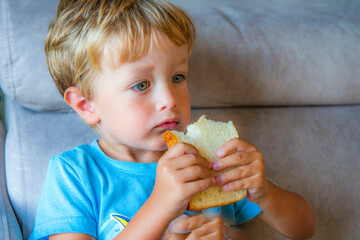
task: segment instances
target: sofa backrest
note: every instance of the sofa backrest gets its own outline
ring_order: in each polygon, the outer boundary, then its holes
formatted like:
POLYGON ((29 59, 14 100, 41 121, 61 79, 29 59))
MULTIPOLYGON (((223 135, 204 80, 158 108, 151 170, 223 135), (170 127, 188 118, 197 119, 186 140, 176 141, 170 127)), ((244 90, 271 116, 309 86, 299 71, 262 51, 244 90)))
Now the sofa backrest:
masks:
MULTIPOLYGON (((190 94, 192 106, 196 108, 251 106, 285 106, 359 104, 360 100, 360 31, 359 27, 360 17, 360 5, 358 0, 326 0, 314 1, 292 0, 256 0, 171 0, 184 8, 192 15, 197 27, 197 39, 190 63, 190 94)), ((94 138, 87 126, 81 125, 81 120, 74 121, 76 113, 61 113, 70 110, 58 93, 46 68, 43 46, 49 21, 54 14, 58 0, 0 0, 0 85, 10 103, 6 106, 11 114, 7 114, 8 122, 20 121, 8 129, 6 152, 7 171, 7 185, 12 192, 10 197, 20 223, 25 240, 29 235, 32 227, 36 206, 41 189, 41 180, 44 176, 49 157, 73 144, 94 138), (57 141, 64 138, 68 141, 57 141)), ((319 116, 327 116, 320 112, 319 116)), ((295 118, 299 115, 295 114, 291 118, 295 118)))
POLYGON ((5 96, 10 98, 30 109, 39 111, 48 110, 56 111, 69 109, 63 101, 56 89, 47 70, 44 53, 44 40, 46 36, 48 23, 50 19, 55 13, 56 6, 58 1, 48 1, 44 0, 40 1, 0 0, 0 33, 0 83, 5 96))
MULTIPOLYGON (((357 24, 360 16, 353 6, 357 1, 315 1, 302 4, 300 0, 276 4, 272 1, 237 1, 205 0, 173 0, 177 4, 182 6, 192 15, 197 27, 197 40, 190 64, 190 94, 193 107, 210 107, 315 105, 351 104, 360 103, 360 67, 360 50, 359 43, 360 29, 357 24), (308 22, 314 22, 313 26, 308 22)), ((46 67, 43 46, 49 20, 54 14, 58 0, 21 1, 17 0, 0 0, 0 85, 6 96, 33 110, 40 111, 69 111, 68 107, 57 92, 46 67)))

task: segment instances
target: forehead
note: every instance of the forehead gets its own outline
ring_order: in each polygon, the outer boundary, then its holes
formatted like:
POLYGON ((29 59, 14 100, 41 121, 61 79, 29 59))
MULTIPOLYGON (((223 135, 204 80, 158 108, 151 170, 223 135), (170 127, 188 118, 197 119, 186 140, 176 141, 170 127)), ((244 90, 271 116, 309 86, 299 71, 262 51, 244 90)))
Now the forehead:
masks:
POLYGON ((179 69, 187 71, 188 63, 187 45, 177 46, 171 43, 170 45, 165 44, 160 46, 154 46, 150 49, 146 55, 137 60, 131 62, 127 62, 120 64, 112 66, 108 65, 103 69, 103 73, 107 72, 118 73, 126 73, 127 76, 138 76, 145 75, 152 72, 159 70, 169 72, 178 71, 179 69))
POLYGON ((121 65, 127 63, 139 63, 139 65, 147 63, 147 61, 151 61, 151 57, 152 58, 157 55, 165 55, 167 54, 172 55, 183 63, 188 61, 189 55, 189 47, 187 44, 179 45, 174 42, 168 38, 162 33, 158 33, 151 38, 148 42, 144 42, 144 40, 138 39, 138 43, 134 49, 129 49, 123 44, 117 44, 117 42, 110 42, 105 46, 104 51, 102 58, 102 63, 101 69, 106 68, 117 68, 121 65), (124 51, 126 47, 125 54, 124 51))

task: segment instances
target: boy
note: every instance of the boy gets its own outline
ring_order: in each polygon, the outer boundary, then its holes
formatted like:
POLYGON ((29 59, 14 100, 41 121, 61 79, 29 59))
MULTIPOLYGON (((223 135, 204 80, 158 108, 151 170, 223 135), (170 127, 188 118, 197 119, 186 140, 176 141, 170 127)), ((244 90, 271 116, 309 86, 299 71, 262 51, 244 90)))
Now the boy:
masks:
MULTIPOLYGON (((59 3, 56 15, 50 25, 45 50, 49 71, 65 101, 99 134, 100 139, 88 145, 83 145, 58 155, 50 160, 31 239, 161 239, 171 222, 184 213, 192 195, 215 184, 221 185, 227 191, 244 188, 248 189, 247 200, 224 207, 226 211, 225 218, 239 224, 257 216, 284 235, 295 238, 311 237, 315 230, 315 215, 305 199, 298 195, 286 191, 266 181, 263 157, 255 147, 239 139, 233 139, 222 146, 218 152, 219 160, 213 164, 201 157, 193 146, 179 143, 167 151, 161 135, 167 130, 172 129, 185 132, 190 120, 190 106, 187 84, 188 62, 195 39, 195 28, 188 15, 181 9, 163 0, 77 0, 64 0, 59 3), (235 166, 236 168, 215 178, 212 172, 235 166)), ((206 219, 202 216, 194 216, 185 221, 185 227, 190 233, 176 236, 172 233, 167 233, 166 238, 186 239, 223 239, 225 231, 221 218, 206 219)))

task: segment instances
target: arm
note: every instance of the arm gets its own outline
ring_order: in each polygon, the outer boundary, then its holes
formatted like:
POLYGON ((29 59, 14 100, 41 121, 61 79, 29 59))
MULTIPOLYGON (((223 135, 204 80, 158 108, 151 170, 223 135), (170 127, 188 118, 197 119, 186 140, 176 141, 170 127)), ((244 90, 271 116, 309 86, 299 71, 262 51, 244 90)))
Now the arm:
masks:
POLYGON ((161 239, 170 223, 174 219, 182 214, 186 209, 190 199, 194 194, 210 187, 216 182, 211 171, 210 172, 211 165, 206 159, 202 158, 195 148, 189 144, 179 143, 170 149, 159 159, 158 164, 155 185, 152 194, 124 229, 115 239, 161 239), (154 219, 154 221, 149 221, 149 219, 154 219))
MULTIPOLYGON (((215 180, 210 169, 211 165, 206 159, 202 158, 194 147, 188 144, 178 143, 169 150, 159 159, 157 169, 155 185, 152 193, 149 198, 126 226, 114 239, 118 240, 123 239, 137 239, 158 240, 162 238, 171 221, 182 214, 186 209, 192 195, 206 189, 215 184, 215 180)), ((80 239, 83 240, 95 239, 87 234, 71 233, 64 233, 51 236, 51 240, 57 239, 74 240, 80 239)))
POLYGON ((172 224, 170 228, 165 235, 165 240, 182 240, 186 239, 187 240, 198 239, 217 240, 221 240, 225 239, 225 235, 227 232, 227 227, 225 227, 224 223, 220 217, 206 218, 203 214, 195 216, 190 216, 184 215, 176 220, 172 224))
POLYGON ((224 191, 230 191, 238 189, 248 189, 247 199, 252 202, 257 203, 263 212, 259 216, 259 218, 287 237, 297 239, 308 238, 314 235, 316 227, 316 216, 309 204, 304 198, 297 194, 285 190, 273 184, 266 179, 264 160, 262 155, 255 146, 249 144, 237 138, 235 138, 226 143, 219 150, 217 155, 221 158, 213 165, 214 171, 220 171, 230 167, 234 168, 218 176, 216 180, 218 185, 223 186, 224 191))
POLYGON ((73 239, 80 240, 94 240, 96 239, 92 236, 86 234, 76 233, 64 233, 60 234, 57 234, 49 236, 49 240, 75 240, 73 239))
POLYGON ((298 239, 311 238, 315 234, 316 226, 316 216, 306 199, 299 195, 285 190, 277 186, 270 182, 268 182, 268 194, 257 202, 259 206, 263 211, 259 216, 260 219, 275 229, 282 233, 282 234, 291 238, 298 239))

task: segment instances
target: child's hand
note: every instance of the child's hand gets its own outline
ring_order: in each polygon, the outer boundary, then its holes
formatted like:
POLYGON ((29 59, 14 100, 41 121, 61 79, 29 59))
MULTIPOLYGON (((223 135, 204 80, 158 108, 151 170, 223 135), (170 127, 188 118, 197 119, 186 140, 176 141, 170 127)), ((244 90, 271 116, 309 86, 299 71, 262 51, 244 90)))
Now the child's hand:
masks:
POLYGON ((177 217, 185 211, 192 196, 197 193, 206 189, 215 184, 215 179, 211 170, 212 164, 200 155, 196 149, 196 148, 191 145, 183 143, 178 143, 171 148, 159 159, 158 164, 154 189, 151 197, 157 205, 166 214, 173 219, 177 217))
POLYGON ((178 219, 174 224, 167 232, 165 236, 165 240, 189 240, 202 239, 217 240, 221 240, 225 239, 226 228, 223 221, 220 217, 215 217, 210 219, 206 217, 205 218, 203 214, 195 216, 183 216, 178 219), (187 231, 191 233, 180 233, 183 232, 187 232, 187 231))
POLYGON ((264 159, 261 153, 257 149, 256 147, 238 138, 234 138, 226 143, 218 150, 217 155, 221 158, 213 164, 213 169, 216 171, 221 171, 227 168, 234 168, 219 175, 216 179, 216 183, 221 186, 226 191, 238 190, 243 189, 248 189, 247 198, 249 201, 256 202, 263 198, 267 194, 268 190, 267 182, 265 172, 264 159))

